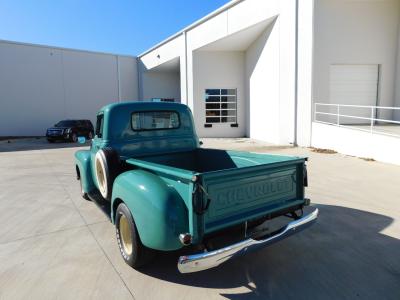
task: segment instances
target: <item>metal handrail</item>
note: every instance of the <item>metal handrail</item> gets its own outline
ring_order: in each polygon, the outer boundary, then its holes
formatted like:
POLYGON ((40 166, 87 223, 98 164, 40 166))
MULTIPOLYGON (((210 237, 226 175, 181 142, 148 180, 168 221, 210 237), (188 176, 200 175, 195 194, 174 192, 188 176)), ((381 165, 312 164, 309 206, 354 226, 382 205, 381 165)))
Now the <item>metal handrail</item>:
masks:
POLYGON ((396 134, 390 133, 374 130, 375 123, 377 122, 393 124, 400 125, 400 121, 393 120, 374 117, 378 109, 395 110, 400 110, 400 107, 392 107, 360 105, 344 104, 320 103, 314 103, 314 122, 326 124, 341 127, 345 127, 368 132, 373 133, 377 133, 392 136, 400 137, 400 134, 396 134), (363 117, 354 115, 344 114, 340 114, 341 108, 345 107, 360 108, 367 108, 371 110, 370 117, 363 117), (352 126, 347 124, 341 124, 340 119, 342 117, 347 118, 351 118, 359 120, 366 120, 370 121, 369 126, 369 130, 357 127, 352 126), (317 117, 319 115, 328 115, 336 117, 336 123, 318 120, 317 117), (318 106, 327 106, 336 107, 336 113, 328 112, 324 112, 318 111, 318 106))
POLYGON ((394 107, 376 106, 358 105, 341 104, 323 103, 314 103, 316 107, 317 105, 330 106, 337 106, 348 107, 365 108, 370 108, 387 109, 400 110, 400 107, 394 107))

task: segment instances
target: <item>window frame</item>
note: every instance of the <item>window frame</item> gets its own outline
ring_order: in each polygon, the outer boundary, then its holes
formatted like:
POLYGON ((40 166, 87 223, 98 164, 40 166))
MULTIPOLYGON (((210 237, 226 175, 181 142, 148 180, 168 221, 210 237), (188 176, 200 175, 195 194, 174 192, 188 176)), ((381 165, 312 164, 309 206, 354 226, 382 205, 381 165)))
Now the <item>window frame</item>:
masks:
POLYGON ((228 124, 232 125, 233 124, 237 124, 238 120, 238 88, 206 88, 204 96, 205 112, 205 124, 228 124), (218 116, 207 116, 207 111, 216 111, 220 112, 218 116), (215 97, 219 98, 219 101, 207 101, 207 97, 215 97), (219 90, 219 94, 209 94, 206 92, 211 90, 219 90), (207 108, 207 104, 219 105, 219 108, 207 108), (217 122, 207 122, 207 119, 211 118, 218 119, 220 120, 217 122), (222 101, 222 97, 227 97, 227 101, 225 102, 222 101), (230 97, 234 97, 235 101, 228 101, 230 97), (232 94, 227 91, 234 90, 236 94, 232 94), (230 104, 234 104, 234 108, 228 108, 230 104), (234 112, 234 115, 229 115, 230 110, 234 112), (226 94, 223 94, 222 90, 227 90, 226 94), (222 104, 226 104, 226 108, 222 108, 222 104), (226 122, 222 121, 223 117, 227 119, 226 122), (231 117, 235 121, 228 121, 231 117), (227 115, 222 115, 223 110, 227 115))
POLYGON ((103 137, 104 125, 104 113, 100 113, 102 114, 98 114, 96 118, 96 123, 95 134, 98 138, 102 138, 103 137), (99 125, 99 119, 101 119, 100 127, 99 125))
POLYGON ((142 111, 135 111, 131 113, 130 121, 131 129, 135 132, 149 131, 162 130, 176 130, 181 128, 181 121, 180 114, 178 111, 174 110, 146 110, 142 111), (178 127, 170 128, 158 128, 140 129, 134 129, 133 127, 132 120, 133 114, 138 113, 145 113, 147 112, 156 112, 154 113, 161 112, 167 112, 174 113, 177 115, 178 119, 178 127))

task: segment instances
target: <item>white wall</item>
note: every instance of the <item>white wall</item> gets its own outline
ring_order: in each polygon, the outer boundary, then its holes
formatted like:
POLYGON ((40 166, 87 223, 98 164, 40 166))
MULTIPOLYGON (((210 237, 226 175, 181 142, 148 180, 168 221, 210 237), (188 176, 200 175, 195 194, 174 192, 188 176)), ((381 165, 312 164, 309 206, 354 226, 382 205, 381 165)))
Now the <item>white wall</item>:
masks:
MULTIPOLYGON (((396 72, 395 87, 395 97, 394 106, 399 107, 400 107, 400 21, 399 23, 398 31, 397 58, 396 72)), ((400 121, 400 110, 396 110, 394 113, 393 118, 395 120, 400 121)))
MULTIPOLYGON (((167 43, 163 44, 151 51, 140 56, 140 78, 139 83, 141 92, 140 93, 141 99, 159 98, 162 96, 154 96, 152 95, 168 94, 172 98, 178 99, 183 103, 187 103, 186 90, 186 72, 185 35, 181 34, 167 43), (180 72, 164 72, 155 70, 154 73, 152 70, 177 58, 179 58, 179 68, 180 72), (162 80, 166 80, 165 84, 162 80)), ((163 96, 161 97, 165 98, 168 96, 163 96)))
POLYGON ((97 110, 103 105, 123 99, 134 99, 138 98, 136 61, 134 57, 119 56, 119 69, 117 65, 117 56, 106 54, 57 48, 0 41, 0 136, 16 136, 45 135, 45 129, 61 119, 70 118, 87 118, 94 121, 97 110), (120 73, 118 77, 118 69, 120 73))
POLYGON ((271 18, 271 23, 268 27, 252 44, 246 51, 246 86, 248 102, 248 127, 247 134, 249 137, 265 141, 276 144, 289 144, 294 142, 295 90, 295 74, 296 70, 295 66, 296 24, 296 10, 295 1, 280 3, 279 15, 271 18))
MULTIPOLYGON (((381 70, 378 106, 394 106, 395 79, 398 42, 398 28, 400 9, 400 2, 396 0, 372 1, 337 0, 315 0, 314 29, 314 61, 313 94, 314 101, 323 102, 329 102, 329 65, 334 64, 381 64, 381 70)), ((390 114, 381 115, 381 117, 390 117, 390 114)))
POLYGON ((64 118, 70 119, 77 118, 90 118, 93 122, 97 110, 101 107, 111 102, 117 102, 119 97, 118 94, 118 79, 116 63, 116 57, 108 55, 83 53, 85 52, 63 51, 63 59, 62 68, 63 74, 62 78, 64 87, 65 107, 64 118))
POLYGON ((312 146, 319 148, 331 149, 344 154, 366 158, 372 158, 379 161, 400 165, 400 157, 398 151, 400 148, 400 138, 377 134, 341 127, 312 122, 313 129, 312 142, 312 146))
POLYGON ((279 143, 279 71, 279 31, 274 21, 262 34, 247 50, 245 55, 246 67, 246 87, 248 102, 248 123, 247 136, 256 139, 275 143, 279 143))
POLYGON ((245 113, 246 115, 244 74, 244 53, 240 51, 196 51, 193 55, 193 97, 194 101, 193 110, 197 133, 201 137, 244 137, 246 132, 245 113), (211 128, 205 128, 205 88, 237 88, 237 109, 238 117, 237 122, 239 127, 231 127, 229 123, 213 123, 211 128))
POLYGON ((148 71, 141 74, 142 88, 142 100, 150 100, 153 98, 174 98, 176 102, 180 102, 181 98, 180 94, 181 90, 180 85, 180 72, 158 72, 148 71))
POLYGON ((136 57, 124 56, 117 56, 118 62, 119 75, 120 97, 120 101, 126 101, 139 100, 139 94, 138 65, 136 57))
POLYGON ((296 136, 296 141, 298 145, 307 147, 311 145, 312 121, 313 78, 313 54, 314 42, 313 37, 314 15, 314 0, 308 1, 299 1, 298 12, 298 22, 297 26, 298 36, 298 46, 297 83, 297 105, 296 136))
MULTIPOLYGON (((244 55, 244 67, 242 75, 244 79, 244 98, 243 112, 245 116, 245 128, 241 128, 236 133, 245 134, 250 137, 277 144, 288 144, 294 141, 294 109, 295 87, 295 57, 296 1, 268 1, 248 0, 240 3, 187 32, 188 58, 188 91, 188 105, 194 107, 194 115, 199 111, 200 105, 196 104, 198 91, 196 87, 198 79, 196 63, 197 49, 229 37, 267 20, 274 23, 256 38, 248 48, 243 49, 244 55)), ((224 132, 217 131, 214 136, 238 136, 226 128, 224 132)), ((216 70, 210 65, 203 68, 209 67, 208 73, 213 74, 216 70)), ((233 44, 233 50, 239 46, 233 44)), ((208 79, 214 79, 214 75, 208 79)), ((205 113, 200 109, 201 114, 205 113)), ((199 131, 204 132, 203 128, 199 131)))
MULTIPOLYGON (((205 18, 190 26, 174 37, 143 54, 140 58, 144 66, 142 74, 157 68, 179 56, 180 64, 182 102, 187 104, 192 108, 195 118, 199 136, 237 137, 247 135, 254 138, 277 144, 288 144, 294 141, 295 89, 296 9, 296 1, 262 0, 245 0, 214 15, 205 18), (230 127, 230 124, 213 124, 213 128, 204 128, 205 118, 204 88, 225 88, 223 87, 238 87, 239 109, 239 128, 230 127), (251 34, 255 28, 276 20, 275 25, 269 29, 272 33, 266 31, 258 36, 253 37, 252 45, 248 45, 249 39, 243 32, 251 34), (240 45, 241 40, 246 46, 240 45)), ((151 85, 145 77, 142 89, 149 90, 151 85)), ((311 119, 304 118, 311 124, 311 119)))
POLYGON ((52 125, 59 120, 65 117, 65 95, 63 91, 62 51, 58 50, 28 46, 22 46, 0 42, 0 136, 37 135, 44 135, 46 128, 52 125))
POLYGON ((187 60, 187 82, 188 80, 187 88, 188 92, 187 99, 187 103, 192 109, 194 105, 194 85, 193 52, 197 49, 245 29, 253 25, 273 17, 279 14, 280 6, 281 1, 275 0, 246 0, 248 1, 243 1, 232 7, 220 13, 208 20, 188 30, 186 34, 187 38, 187 52, 186 56, 187 60))

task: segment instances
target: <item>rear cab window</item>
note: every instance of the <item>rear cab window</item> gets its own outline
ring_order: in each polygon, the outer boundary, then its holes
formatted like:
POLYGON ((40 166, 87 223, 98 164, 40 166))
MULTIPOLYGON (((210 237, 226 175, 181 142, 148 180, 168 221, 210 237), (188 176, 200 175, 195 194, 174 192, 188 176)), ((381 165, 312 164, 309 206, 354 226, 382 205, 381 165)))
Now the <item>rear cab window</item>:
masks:
POLYGON ((178 129, 180 126, 180 121, 179 114, 175 111, 143 111, 141 112, 133 112, 131 116, 131 126, 134 131, 159 130, 178 129))

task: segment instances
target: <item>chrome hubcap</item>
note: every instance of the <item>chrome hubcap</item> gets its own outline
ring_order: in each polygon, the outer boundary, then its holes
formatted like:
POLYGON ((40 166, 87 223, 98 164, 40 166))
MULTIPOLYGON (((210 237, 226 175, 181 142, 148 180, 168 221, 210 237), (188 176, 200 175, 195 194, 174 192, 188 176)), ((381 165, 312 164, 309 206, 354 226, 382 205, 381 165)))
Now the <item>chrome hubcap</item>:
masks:
POLYGON ((125 215, 122 214, 119 221, 119 227, 121 243, 124 251, 127 255, 131 255, 133 247, 132 246, 132 234, 130 226, 128 220, 125 215))

